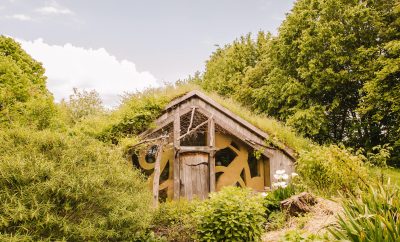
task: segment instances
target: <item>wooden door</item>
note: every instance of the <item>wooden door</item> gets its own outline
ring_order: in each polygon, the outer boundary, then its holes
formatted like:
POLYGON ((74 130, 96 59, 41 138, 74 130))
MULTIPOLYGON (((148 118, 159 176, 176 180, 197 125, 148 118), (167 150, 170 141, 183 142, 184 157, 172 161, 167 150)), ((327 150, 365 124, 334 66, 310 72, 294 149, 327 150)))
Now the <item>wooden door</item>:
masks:
POLYGON ((196 197, 202 200, 208 198, 209 188, 209 166, 208 157, 209 157, 207 153, 200 153, 189 152, 185 153, 181 153, 179 157, 180 157, 180 192, 181 196, 191 200, 196 197))

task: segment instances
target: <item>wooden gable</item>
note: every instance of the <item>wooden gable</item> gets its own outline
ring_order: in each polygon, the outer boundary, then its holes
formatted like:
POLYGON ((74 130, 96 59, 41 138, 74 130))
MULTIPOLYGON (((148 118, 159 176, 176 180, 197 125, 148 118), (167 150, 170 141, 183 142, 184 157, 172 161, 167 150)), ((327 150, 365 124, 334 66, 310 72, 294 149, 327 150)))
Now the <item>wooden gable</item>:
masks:
MULTIPOLYGON (((283 148, 268 146, 265 141, 269 139, 269 135, 263 131, 233 113, 201 92, 197 91, 192 91, 172 101, 165 109, 162 114, 155 122, 155 127, 144 132, 141 136, 144 140, 158 139, 162 137, 164 145, 172 144, 174 152, 173 159, 173 199, 179 199, 182 195, 191 197, 195 189, 200 197, 205 198, 204 190, 211 192, 215 190, 216 177, 215 176, 215 154, 216 150, 215 139, 216 132, 222 132, 235 137, 253 149, 261 151, 264 156, 268 158, 269 164, 269 175, 270 180, 278 169, 283 169, 287 172, 294 171, 295 152, 288 147, 283 148), (205 141, 199 146, 190 146, 186 145, 181 141, 186 137, 191 135, 196 132, 200 133, 203 132, 207 133, 205 141), (207 166, 198 170, 192 170, 192 168, 182 167, 182 163, 187 163, 188 167, 193 166, 193 162, 197 165, 204 163, 206 160, 207 166), (192 184, 186 185, 187 189, 182 189, 182 183, 188 183, 192 184), (182 173, 189 174, 194 177, 182 176, 182 173), (185 152, 192 154, 191 156, 185 155, 185 152), (199 178, 200 173, 205 175, 199 178), (203 180, 208 180, 205 184, 203 180), (206 156, 200 154, 207 154, 206 156)), ((156 162, 154 170, 153 188, 155 204, 158 201, 160 164, 156 162)))

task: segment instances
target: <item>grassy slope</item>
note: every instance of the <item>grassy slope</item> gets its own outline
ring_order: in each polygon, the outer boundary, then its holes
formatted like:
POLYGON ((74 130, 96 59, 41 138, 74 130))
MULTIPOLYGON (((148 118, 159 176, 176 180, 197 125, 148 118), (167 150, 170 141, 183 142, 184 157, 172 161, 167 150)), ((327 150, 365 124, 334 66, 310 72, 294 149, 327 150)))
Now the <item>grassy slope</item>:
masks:
POLYGON ((379 178, 380 179, 385 179, 390 178, 390 182, 393 184, 395 184, 400 187, 400 169, 392 168, 371 168, 372 175, 373 175, 379 178))

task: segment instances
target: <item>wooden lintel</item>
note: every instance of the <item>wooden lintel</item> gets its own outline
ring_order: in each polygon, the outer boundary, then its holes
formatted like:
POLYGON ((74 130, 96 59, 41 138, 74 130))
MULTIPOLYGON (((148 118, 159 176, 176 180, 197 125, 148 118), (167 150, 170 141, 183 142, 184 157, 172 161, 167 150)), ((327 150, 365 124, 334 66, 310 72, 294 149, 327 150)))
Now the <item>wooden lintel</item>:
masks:
POLYGON ((179 149, 179 153, 190 152, 198 152, 211 153, 209 152, 214 151, 214 149, 207 146, 181 146, 179 149))

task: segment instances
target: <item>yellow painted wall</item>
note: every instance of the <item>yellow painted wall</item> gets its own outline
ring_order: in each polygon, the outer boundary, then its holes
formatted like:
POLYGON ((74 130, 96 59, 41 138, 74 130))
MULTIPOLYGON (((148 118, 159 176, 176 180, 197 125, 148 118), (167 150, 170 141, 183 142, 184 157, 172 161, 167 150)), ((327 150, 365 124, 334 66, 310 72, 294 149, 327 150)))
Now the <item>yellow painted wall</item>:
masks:
MULTIPOLYGON (((224 134, 216 133, 216 146, 218 150, 228 147, 237 154, 234 160, 226 167, 216 165, 215 173, 222 173, 216 182, 216 191, 218 191, 224 186, 229 186, 238 184, 243 187, 250 187, 257 191, 263 191, 265 187, 270 187, 269 166, 269 161, 264 156, 259 160, 257 165, 259 170, 260 176, 251 178, 250 170, 248 161, 247 161, 249 152, 252 152, 250 148, 241 141, 233 137, 224 134), (239 149, 238 149, 231 145, 232 141, 235 142, 239 149), (240 176, 244 169, 244 179, 240 176)), ((173 147, 164 148, 160 165, 161 175, 168 164, 169 170, 168 179, 165 181, 161 181, 159 189, 160 191, 166 188, 168 199, 170 201, 173 197, 173 147)), ((139 155, 139 163, 142 169, 146 170, 150 170, 154 169, 154 163, 150 163, 146 162, 145 157, 147 150, 143 150, 139 155)), ((149 188, 152 189, 153 173, 149 178, 149 188)))

